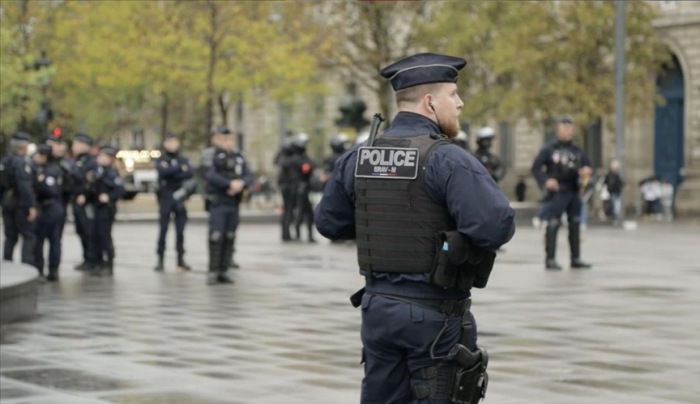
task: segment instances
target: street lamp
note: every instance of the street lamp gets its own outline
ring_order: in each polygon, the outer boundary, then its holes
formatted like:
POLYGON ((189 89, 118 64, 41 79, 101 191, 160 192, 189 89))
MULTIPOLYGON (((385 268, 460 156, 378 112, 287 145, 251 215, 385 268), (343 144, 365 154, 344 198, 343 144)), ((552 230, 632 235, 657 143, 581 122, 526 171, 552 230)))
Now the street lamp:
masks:
MULTIPOLYGON (((53 118, 53 112, 50 106, 50 101, 47 96, 48 88, 51 82, 48 72, 44 72, 42 79, 42 95, 41 108, 37 115, 37 120, 41 123, 44 134, 48 132, 48 124, 53 118)), ((47 54, 46 49, 42 48, 41 51, 41 57, 34 62, 34 71, 41 72, 47 70, 52 64, 51 60, 47 58, 47 54)))

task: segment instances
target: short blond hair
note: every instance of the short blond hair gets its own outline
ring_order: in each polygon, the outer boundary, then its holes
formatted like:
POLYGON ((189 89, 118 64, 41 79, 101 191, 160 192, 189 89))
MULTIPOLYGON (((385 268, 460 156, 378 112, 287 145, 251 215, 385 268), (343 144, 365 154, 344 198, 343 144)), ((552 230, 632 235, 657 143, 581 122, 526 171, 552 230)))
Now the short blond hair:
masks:
POLYGON ((444 83, 430 83, 415 86, 399 90, 395 92, 396 103, 400 107, 403 105, 414 105, 420 102, 426 94, 435 94, 440 90, 444 83))

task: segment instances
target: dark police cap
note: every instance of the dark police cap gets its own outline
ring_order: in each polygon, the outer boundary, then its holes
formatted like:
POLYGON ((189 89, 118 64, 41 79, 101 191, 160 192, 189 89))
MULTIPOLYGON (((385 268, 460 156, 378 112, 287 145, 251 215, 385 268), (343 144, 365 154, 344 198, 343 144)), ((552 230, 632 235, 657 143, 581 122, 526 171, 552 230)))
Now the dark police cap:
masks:
POLYGON ((73 140, 76 141, 92 146, 93 144, 93 140, 88 135, 83 133, 80 133, 76 135, 73 140))
POLYGON ((12 139, 14 140, 21 141, 29 141, 30 139, 30 135, 26 133, 22 132, 17 132, 12 135, 12 139))
POLYGON ((46 135, 46 141, 50 141, 61 142, 63 141, 63 137, 62 134, 55 133, 51 133, 51 132, 46 135))
POLYGON ((110 146, 105 146, 100 149, 100 154, 105 154, 114 157, 116 156, 117 152, 116 148, 114 148, 110 146))
POLYGON ((46 144, 41 144, 37 146, 37 153, 38 153, 42 155, 50 155, 52 151, 52 149, 50 145, 46 144))
POLYGON ((228 127, 224 126, 219 126, 214 129, 213 134, 220 134, 227 135, 231 135, 232 133, 228 127))
POLYGON ((397 62, 382 69, 381 74, 383 77, 389 79, 394 90, 395 91, 423 84, 438 83, 455 83, 458 78, 460 70, 466 66, 467 62, 465 59, 444 55, 429 53, 423 53, 408 57, 397 62))
POLYGON ((177 138, 177 136, 174 132, 168 131, 165 134, 164 138, 167 139, 177 138))
POLYGON ((566 115, 561 116, 559 122, 563 124, 573 124, 574 122, 573 117, 569 116, 571 115, 566 114, 566 115))

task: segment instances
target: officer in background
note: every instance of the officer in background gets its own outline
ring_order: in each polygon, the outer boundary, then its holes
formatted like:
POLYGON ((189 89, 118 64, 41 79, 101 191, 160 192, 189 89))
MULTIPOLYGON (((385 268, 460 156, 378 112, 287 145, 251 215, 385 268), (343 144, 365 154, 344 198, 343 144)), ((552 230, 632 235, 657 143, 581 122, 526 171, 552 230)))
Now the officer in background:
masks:
POLYGON ((580 175, 591 175, 590 161, 580 148, 572 142, 574 131, 574 120, 567 115, 560 119, 557 130, 557 140, 543 147, 533 163, 531 171, 538 183, 546 192, 542 208, 542 220, 547 221, 546 234, 546 257, 545 266, 547 270, 559 270, 563 268, 555 261, 557 234, 561 221, 563 212, 567 212, 569 232, 569 241, 571 252, 571 269, 584 269, 591 268, 590 264, 583 262, 580 258, 580 225, 581 201, 578 193, 580 175))
POLYGON ((329 143, 332 151, 331 155, 326 158, 323 163, 324 174, 323 183, 327 182, 327 179, 332 175, 336 161, 347 151, 348 141, 348 137, 343 133, 339 134, 331 138, 329 143))
POLYGON ((459 131, 458 117, 463 105, 457 91, 458 72, 466 65, 465 59, 428 53, 409 57, 382 69, 381 75, 391 80, 399 110, 391 125, 374 144, 377 148, 355 148, 341 157, 316 210, 316 226, 320 233, 331 240, 357 239, 360 273, 366 277, 366 287, 351 298, 353 304, 362 306, 362 337, 365 368, 361 399, 362 403, 402 403, 415 402, 448 403, 456 395, 465 402, 477 403, 485 389, 485 383, 467 383, 465 378, 485 378, 486 356, 476 347, 476 324, 470 309, 470 285, 485 286, 485 280, 477 282, 475 276, 490 270, 497 249, 510 240, 514 233, 514 213, 507 199, 477 159, 450 141, 459 131), (474 265, 486 268, 473 273, 465 268, 467 255, 472 256, 474 265), (455 388, 449 381, 457 377, 466 381, 455 388), (478 363, 475 374, 463 370, 478 363))
POLYGON ((113 272, 113 261, 115 254, 112 239, 112 227, 116 213, 116 201, 124 195, 125 191, 123 182, 114 166, 117 150, 111 147, 102 147, 96 159, 97 166, 86 174, 88 202, 94 209, 94 219, 92 223, 92 229, 91 236, 94 241, 94 248, 95 266, 93 274, 97 276, 111 276, 113 272))
POLYGON ((469 142, 468 144, 469 139, 467 133, 461 130, 460 130, 457 135, 452 141, 458 146, 465 150, 465 151, 470 152, 469 142))
POLYGON ((275 159, 275 163, 278 169, 278 185, 283 201, 283 210, 281 219, 282 235, 282 241, 287 242, 292 240, 290 232, 290 227, 294 218, 294 212, 297 201, 297 185, 295 181, 297 174, 295 171, 295 154, 292 140, 287 139, 283 143, 275 159))
POLYGON ((474 156, 483 164, 487 171, 497 183, 504 177, 506 170, 497 156, 491 153, 492 142, 495 137, 495 131, 490 127, 484 127, 477 132, 477 149, 474 153, 474 156))
POLYGON ((300 228, 302 223, 306 222, 308 231, 308 240, 311 244, 316 242, 313 236, 313 226, 314 222, 313 215, 313 208, 310 200, 311 184, 315 164, 311 158, 307 155, 306 151, 308 143, 308 136, 304 133, 300 133, 293 141, 295 152, 292 166, 294 170, 297 170, 296 180, 297 211, 295 224, 296 236, 296 240, 301 240, 300 228))
POLYGON ((167 232, 171 216, 175 216, 177 260, 178 270, 191 270, 190 266, 184 262, 184 231, 187 220, 187 211, 183 200, 178 200, 174 197, 175 193, 182 189, 186 182, 193 177, 193 171, 187 158, 179 152, 180 142, 174 133, 168 131, 163 141, 162 154, 154 163, 158 173, 158 180, 159 188, 158 195, 160 222, 160 231, 157 246, 158 262, 155 268, 156 271, 164 271, 163 265, 167 232))
POLYGON ((83 251, 83 262, 77 265, 74 269, 81 270, 89 270, 94 269, 94 264, 95 258, 91 255, 93 251, 91 236, 93 232, 93 225, 94 213, 91 206, 87 202, 86 188, 87 182, 87 173, 96 168, 96 159, 90 152, 93 145, 93 139, 86 134, 80 133, 73 138, 71 149, 75 160, 72 169, 70 177, 72 181, 72 203, 76 232, 80 238, 83 251))
POLYGON ((9 143, 9 153, 0 162, 0 194, 2 198, 2 207, 5 236, 3 259, 12 262, 14 249, 20 236, 22 237, 21 262, 32 265, 34 264, 34 222, 37 216, 36 199, 34 188, 34 173, 32 167, 31 160, 26 157, 30 138, 29 134, 18 132, 13 135, 9 143))
POLYGON ((60 226, 60 237, 62 240, 63 231, 67 216, 67 208, 71 200, 72 192, 72 182, 71 173, 73 169, 73 163, 67 155, 67 146, 61 134, 49 133, 46 138, 46 142, 52 149, 50 161, 58 165, 62 173, 63 182, 61 200, 64 212, 60 226))
POLYGON ((212 165, 207 169, 205 176, 210 203, 209 215, 209 271, 206 284, 212 285, 218 283, 234 283, 226 274, 232 260, 236 228, 239 223, 239 207, 243 190, 252 184, 253 179, 246 162, 242 155, 234 150, 234 139, 230 130, 225 127, 219 127, 213 132, 212 143, 215 147, 212 165))
POLYGON ((47 238, 49 242, 48 274, 45 278, 49 281, 58 281, 61 252, 61 231, 65 218, 65 209, 63 202, 64 173, 56 161, 51 157, 52 151, 52 146, 45 144, 40 144, 32 158, 35 164, 35 181, 38 212, 35 229, 35 240, 34 261, 40 275, 44 277, 44 242, 47 238))

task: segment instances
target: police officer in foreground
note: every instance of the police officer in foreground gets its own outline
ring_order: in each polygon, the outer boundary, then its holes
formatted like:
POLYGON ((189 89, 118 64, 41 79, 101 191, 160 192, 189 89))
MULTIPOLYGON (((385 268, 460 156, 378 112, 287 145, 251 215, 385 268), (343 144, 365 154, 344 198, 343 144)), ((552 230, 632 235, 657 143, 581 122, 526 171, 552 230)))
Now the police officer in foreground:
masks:
POLYGON ((86 187, 87 183, 87 173, 96 168, 96 159, 91 153, 91 149, 93 145, 93 139, 86 134, 80 133, 73 138, 71 149, 75 160, 71 171, 72 189, 72 199, 73 213, 76 231, 80 239, 83 251, 83 262, 77 265, 74 269, 81 270, 93 270, 95 258, 91 256, 93 252, 93 241, 91 238, 93 224, 94 214, 92 206, 87 203, 86 187))
POLYGON ((48 275, 45 280, 52 281, 58 280, 61 251, 61 232, 65 214, 65 208, 63 204, 63 196, 64 174, 61 168, 55 160, 51 158, 52 148, 49 144, 40 144, 33 156, 35 167, 35 181, 38 210, 35 231, 35 240, 34 261, 40 275, 44 276, 45 263, 44 256, 44 241, 48 238, 49 244, 48 275))
POLYGON ((158 173, 158 182, 159 186, 158 195, 160 222, 160 230, 157 247, 158 260, 155 271, 164 271, 164 260, 166 237, 171 215, 175 216, 177 262, 178 270, 191 270, 190 266, 184 262, 184 230, 187 220, 187 212, 184 202, 185 195, 178 199, 178 191, 182 192, 184 184, 193 177, 193 171, 188 159, 180 153, 180 141, 173 132, 167 132, 162 144, 163 148, 161 156, 155 160, 154 164, 158 173))
POLYGON ((112 239, 112 227, 117 210, 116 203, 125 193, 124 184, 114 166, 117 150, 107 146, 101 148, 96 160, 97 166, 87 173, 87 187, 88 203, 94 208, 94 218, 92 225, 91 237, 94 242, 94 253, 95 265, 92 274, 98 276, 111 276, 113 272, 113 262, 115 255, 112 239))
POLYGON ((474 153, 474 156, 483 164, 487 171, 497 183, 504 177, 506 170, 502 164, 500 159, 490 151, 495 134, 495 131, 490 127, 483 127, 477 133, 477 149, 474 153))
POLYGON ((380 74, 390 80, 395 93, 399 111, 389 128, 372 144, 372 134, 364 147, 352 149, 339 160, 316 211, 316 226, 320 233, 331 240, 357 239, 360 273, 366 278, 366 287, 351 297, 352 304, 362 306, 362 337, 365 368, 361 399, 362 403, 477 402, 485 393, 487 355, 476 346, 476 324, 470 310, 470 287, 485 287, 495 256, 494 251, 510 240, 514 233, 514 214, 507 199, 479 162, 464 150, 450 141, 459 131, 458 119, 463 103, 457 93, 458 72, 466 65, 465 59, 427 53, 411 56, 384 68, 380 74))
POLYGON ((21 262, 32 265, 34 264, 34 222, 37 216, 36 199, 34 188, 34 174, 30 160, 26 157, 30 138, 29 134, 18 132, 13 135, 9 143, 9 153, 0 162, 0 195, 2 199, 2 207, 5 237, 3 260, 12 261, 14 249, 20 236, 22 237, 21 262))
POLYGON ((218 283, 233 283, 226 273, 232 261, 236 230, 239 223, 239 207, 243 190, 251 185, 253 181, 252 176, 242 155, 234 150, 234 139, 230 130, 225 127, 219 127, 213 132, 212 143, 215 147, 212 164, 208 168, 205 174, 208 197, 210 201, 209 218, 209 271, 206 284, 212 285, 218 283))
POLYGON ((546 259, 545 264, 546 270, 561 270, 562 268, 555 260, 557 233, 560 226, 563 213, 567 212, 568 222, 571 265, 571 269, 587 269, 592 267, 580 259, 580 226, 581 200, 579 196, 579 181, 580 175, 590 175, 592 171, 590 167, 590 161, 580 148, 572 142, 574 131, 574 121, 570 116, 566 115, 559 121, 557 129, 557 140, 543 147, 533 163, 531 171, 540 186, 546 192, 542 208, 542 220, 547 222, 545 241, 546 259))

